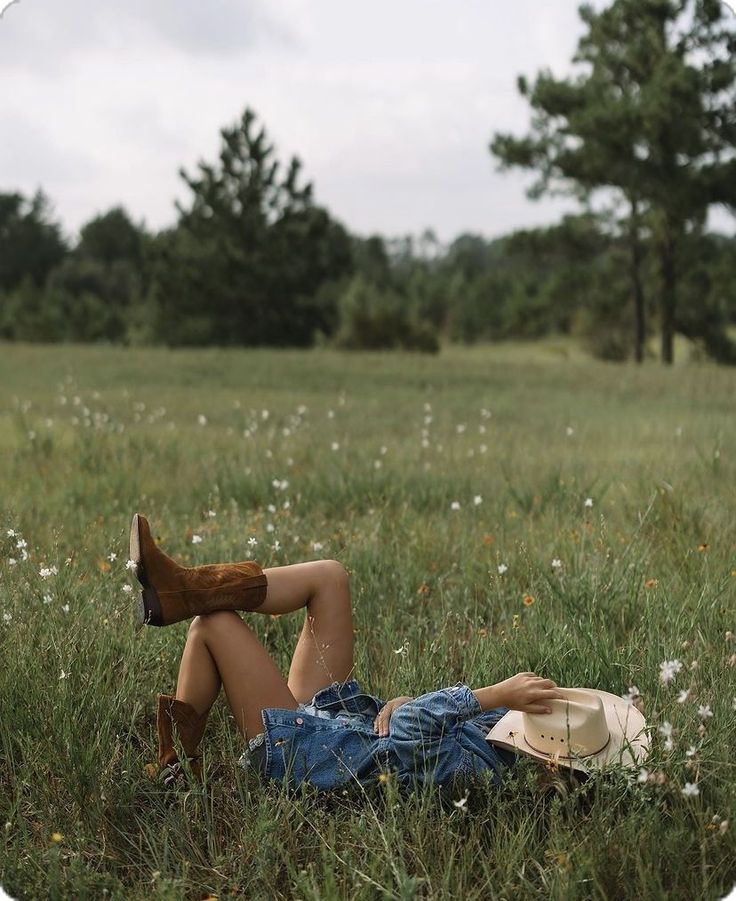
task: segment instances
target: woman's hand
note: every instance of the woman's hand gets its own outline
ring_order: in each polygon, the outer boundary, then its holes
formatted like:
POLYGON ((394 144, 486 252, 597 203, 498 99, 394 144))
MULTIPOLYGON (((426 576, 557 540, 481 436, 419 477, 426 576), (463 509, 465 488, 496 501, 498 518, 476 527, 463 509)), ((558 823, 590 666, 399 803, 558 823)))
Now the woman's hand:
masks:
POLYGON ((527 672, 521 672, 493 686, 497 694, 498 706, 535 714, 551 712, 551 708, 547 702, 553 699, 560 699, 564 697, 558 689, 556 683, 551 680, 540 677, 533 673, 527 672))
POLYGON ((379 737, 386 737, 389 733, 389 725, 391 716, 394 710, 406 703, 414 699, 408 696, 403 696, 388 701, 381 709, 374 721, 374 731, 378 733, 379 737))

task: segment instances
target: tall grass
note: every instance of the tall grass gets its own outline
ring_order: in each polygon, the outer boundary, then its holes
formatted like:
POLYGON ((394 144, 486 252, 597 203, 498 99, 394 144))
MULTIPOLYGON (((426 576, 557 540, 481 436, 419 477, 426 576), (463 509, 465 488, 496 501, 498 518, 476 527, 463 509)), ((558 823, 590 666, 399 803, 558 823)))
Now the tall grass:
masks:
MULTIPOLYGON (((718 898, 735 883, 736 621, 736 437, 734 372, 709 366, 620 368, 521 344, 508 348, 445 351, 437 358, 324 352, 124 350, 3 346, 0 360, 0 886, 20 898, 572 898, 718 898), (481 780, 461 807, 428 792, 402 796, 391 782, 329 795, 262 786, 235 765, 241 746, 224 700, 215 706, 205 738, 207 783, 171 798, 148 776, 155 759, 154 695, 172 690, 187 624, 134 633, 126 533, 134 510, 146 513, 167 552, 190 563, 255 557, 265 566, 321 557, 338 557, 351 571, 357 633, 356 676, 379 697, 414 694, 461 680, 479 686, 531 669, 568 686, 596 686, 621 695, 637 685, 654 734, 647 774, 607 776, 580 786, 552 782, 532 761, 522 761, 500 791, 481 780), (683 667, 668 686, 660 681, 660 663, 677 658, 683 667), (697 796, 683 796, 685 783, 697 784, 697 796), (658 729, 671 723, 671 742, 658 729)), ((301 617, 248 619, 284 670, 301 626, 301 617)))

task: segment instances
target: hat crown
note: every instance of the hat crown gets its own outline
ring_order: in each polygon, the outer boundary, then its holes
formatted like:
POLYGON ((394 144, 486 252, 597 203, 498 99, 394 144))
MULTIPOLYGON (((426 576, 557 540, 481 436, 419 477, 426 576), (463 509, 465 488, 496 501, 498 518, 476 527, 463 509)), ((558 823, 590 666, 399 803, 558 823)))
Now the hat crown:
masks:
POLYGON ((551 714, 523 714, 524 740, 534 750, 553 757, 583 757, 597 754, 609 743, 610 735, 603 702, 596 692, 583 689, 559 689, 565 698, 550 700, 551 714))

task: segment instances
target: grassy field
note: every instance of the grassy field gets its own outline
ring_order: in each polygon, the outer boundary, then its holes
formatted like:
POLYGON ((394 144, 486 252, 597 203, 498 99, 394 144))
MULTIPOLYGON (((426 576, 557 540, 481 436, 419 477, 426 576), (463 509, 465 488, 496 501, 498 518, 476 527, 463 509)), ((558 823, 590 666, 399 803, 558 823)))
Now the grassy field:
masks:
MULTIPOLYGON (((112 898, 719 898, 736 883, 736 530, 736 372, 705 365, 636 368, 591 362, 558 344, 446 350, 436 358, 327 352, 114 350, 1 346, 0 355, 0 883, 14 898, 112 898), (264 565, 335 556, 351 571, 357 630, 356 676, 379 697, 415 694, 462 680, 478 687, 525 669, 547 674, 564 686, 596 686, 620 695, 637 685, 654 735, 648 774, 610 775, 579 787, 553 786, 532 761, 521 762, 500 792, 479 781, 463 808, 441 803, 430 793, 401 796, 390 781, 369 791, 322 796, 263 788, 237 766, 239 739, 222 697, 213 710, 206 737, 208 783, 169 799, 148 774, 155 759, 154 695, 172 690, 187 624, 135 633, 126 561, 128 527, 134 510, 147 513, 167 552, 194 563, 255 557, 264 565), (660 663, 676 659, 683 667, 669 685, 660 680, 660 663)), ((302 617, 249 618, 278 662, 286 668, 302 617)))

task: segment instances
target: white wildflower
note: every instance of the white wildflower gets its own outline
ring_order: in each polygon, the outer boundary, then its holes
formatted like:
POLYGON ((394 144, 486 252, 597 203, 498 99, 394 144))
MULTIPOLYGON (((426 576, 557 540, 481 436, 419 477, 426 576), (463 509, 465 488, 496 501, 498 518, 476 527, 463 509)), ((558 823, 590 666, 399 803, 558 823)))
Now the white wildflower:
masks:
POLYGON ((662 737, 667 738, 671 738, 673 732, 673 728, 672 724, 668 721, 664 721, 659 727, 658 731, 662 737))
POLYGON ((589 497, 585 499, 584 506, 587 508, 592 508, 593 506, 593 498, 589 497))
POLYGON ((466 790, 464 797, 458 800, 453 802, 453 806, 461 810, 465 810, 468 800, 469 794, 466 790))
POLYGON ((475 495, 473 499, 473 503, 475 506, 479 506, 482 502, 483 499, 481 495, 475 495))
POLYGON ((281 546, 279 540, 275 540, 272 545, 272 549, 275 551, 279 550, 281 546))
POLYGON ((641 768, 637 777, 637 782, 640 784, 644 784, 648 782, 649 776, 649 772, 646 768, 641 768))
POLYGON ((686 782, 681 792, 683 796, 689 798, 698 796, 700 792, 698 785, 695 783, 686 782))
POLYGON ((574 434, 574 430, 571 426, 567 426, 566 429, 566 435, 569 437, 573 435, 574 434))
POLYGON ((132 586, 128 585, 130 584, 126 584, 122 586, 122 591, 127 594, 127 593, 131 593, 133 591, 132 586))
POLYGON ((10 566, 14 566, 17 564, 17 560, 14 558, 10 557, 9 559, 8 557, 8 565, 10 566))
POLYGON ((6 612, 6 613, 3 614, 3 621, 6 623, 10 623, 12 620, 12 614, 6 612))
POLYGON ((621 696, 623 700, 627 701, 631 703, 642 695, 637 685, 633 685, 628 688, 628 692, 621 696))
POLYGON ((691 745, 686 751, 686 757, 691 758, 695 756, 698 752, 698 748, 694 745, 691 745))
POLYGON ((679 660, 675 659, 673 660, 665 660, 660 665, 660 680, 663 685, 668 685, 682 669, 684 664, 679 660))
POLYGON ((126 562, 126 569, 130 571, 135 571, 137 568, 137 564, 134 560, 130 559, 129 558, 126 562))
POLYGON ((108 561, 113 562, 117 559, 117 555, 115 552, 111 552, 108 556, 108 561))
POLYGON ((19 538, 16 544, 16 548, 19 549, 23 549, 27 547, 27 543, 25 539, 19 538))
POLYGON ((250 537, 247 542, 248 546, 255 547, 258 543, 257 539, 254 537, 250 537))
POLYGON ((340 447, 339 443, 337 441, 333 441, 331 444, 331 450, 334 452, 338 451, 340 447))
POLYGON ((276 506, 273 504, 268 504, 267 507, 268 512, 272 513, 272 514, 276 512, 276 506))
POLYGON ((8 537, 15 537, 17 533, 12 529, 7 529, 6 533, 8 537))
POLYGON ((450 506, 451 511, 459 511, 461 508, 461 504, 457 501, 453 501, 450 506))
POLYGON ((207 422, 208 421, 206 416, 205 415, 200 413, 198 416, 197 420, 199 425, 203 427, 206 426, 207 422))
POLYGON ((323 544, 324 543, 316 541, 318 542, 313 542, 312 548, 313 547, 313 552, 319 552, 323 550, 323 544))
POLYGON ((53 575, 58 574, 58 570, 56 566, 52 565, 51 567, 43 567, 39 570, 39 574, 41 578, 46 579, 53 575))
POLYGON ((554 569, 560 569, 562 566, 562 561, 558 558, 553 558, 551 562, 551 567, 554 569))
POLYGON ((686 703, 690 699, 691 689, 687 689, 685 690, 681 690, 678 695, 676 699, 677 703, 682 704, 686 703))
POLYGON ((43 595, 43 601, 44 605, 52 604, 53 600, 53 599, 52 595, 47 593, 43 595))
POLYGON ((373 461, 373 465, 374 469, 378 470, 378 469, 382 468, 382 461, 379 459, 377 459, 373 461))
POLYGON ((698 714, 699 718, 703 720, 709 718, 714 717, 710 705, 699 705, 698 710, 698 714))
POLYGON ((70 606, 68 603, 64 605, 63 604, 61 608, 64 613, 69 613, 70 607, 70 606))
POLYGON ((69 674, 62 669, 61 672, 59 679, 62 680, 66 679, 67 678, 69 674))
POLYGON ((464 433, 466 429, 466 424, 457 424, 456 429, 457 433, 460 434, 464 433))
POLYGON ((265 528, 267 532, 271 533, 275 531, 275 527, 273 523, 267 523, 265 528))
POLYGON ((192 537, 192 544, 198 544, 202 543, 203 539, 199 534, 193 534, 192 537))
POLYGON ((215 510, 209 509, 206 514, 208 518, 215 518, 217 514, 215 510))
POLYGON ((505 574, 508 570, 508 565, 504 563, 500 563, 497 567, 498 574, 501 575, 505 574))
POLYGON ((386 454, 388 450, 387 446, 383 445, 384 446, 381 446, 379 451, 381 455, 385 455, 386 454))

